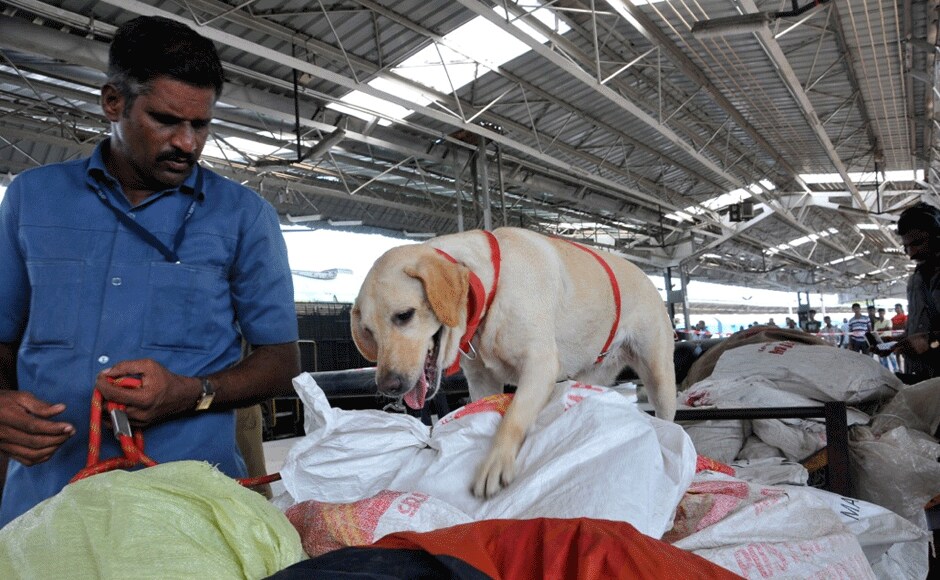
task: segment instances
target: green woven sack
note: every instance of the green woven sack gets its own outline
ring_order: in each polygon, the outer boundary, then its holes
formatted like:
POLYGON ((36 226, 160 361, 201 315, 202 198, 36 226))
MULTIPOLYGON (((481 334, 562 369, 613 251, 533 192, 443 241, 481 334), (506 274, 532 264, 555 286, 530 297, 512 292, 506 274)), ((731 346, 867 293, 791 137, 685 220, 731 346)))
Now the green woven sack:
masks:
POLYGON ((263 578, 305 558, 299 536, 285 516, 262 496, 243 487, 205 462, 182 461, 163 464, 134 472, 114 471, 78 481, 0 529, 0 579, 104 578, 127 579, 152 578, 197 579, 263 578))

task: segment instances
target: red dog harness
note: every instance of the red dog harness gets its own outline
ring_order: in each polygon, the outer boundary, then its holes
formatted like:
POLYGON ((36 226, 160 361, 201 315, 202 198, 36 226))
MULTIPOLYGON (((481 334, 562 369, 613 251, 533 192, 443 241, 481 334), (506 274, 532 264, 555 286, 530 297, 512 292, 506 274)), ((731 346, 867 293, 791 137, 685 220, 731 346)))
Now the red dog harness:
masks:
MULTIPOLYGON (((494 275, 490 291, 487 295, 479 278, 474 272, 470 271, 467 310, 467 326, 458 348, 465 355, 472 351, 471 342, 486 312, 488 312, 496 293, 500 272, 501 256, 498 240, 491 232, 483 230, 488 239, 494 275)), ((587 247, 572 241, 558 238, 593 256, 605 271, 612 287, 615 309, 615 317, 608 336, 594 364, 600 364, 609 353, 609 349, 615 337, 621 314, 622 303, 620 290, 614 273, 610 266, 598 253, 587 247)), ((460 354, 445 372, 448 377, 454 374, 459 370, 460 354)), ((438 253, 453 263, 457 263, 457 260, 442 250, 436 249, 438 253)))
POLYGON ((600 354, 596 359, 595 364, 600 364, 609 353, 610 346, 616 334, 621 314, 621 296, 619 288, 614 272, 606 261, 597 253, 593 250, 581 244, 568 240, 563 240, 593 256, 606 272, 612 287, 615 309, 615 317, 607 339, 603 346, 600 354))

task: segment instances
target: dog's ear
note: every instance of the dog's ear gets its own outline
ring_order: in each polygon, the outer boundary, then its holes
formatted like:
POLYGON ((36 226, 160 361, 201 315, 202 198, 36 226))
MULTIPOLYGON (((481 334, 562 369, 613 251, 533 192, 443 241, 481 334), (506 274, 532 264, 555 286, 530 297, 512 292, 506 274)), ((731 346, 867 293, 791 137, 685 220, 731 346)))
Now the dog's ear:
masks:
POLYGON ((361 313, 359 309, 357 300, 351 311, 351 331, 354 342, 360 352, 369 362, 377 362, 377 345, 373 336, 369 331, 364 328, 361 322, 361 313))
POLYGON ((418 279, 422 282, 427 298, 432 310, 440 322, 449 327, 456 327, 465 321, 469 287, 469 269, 462 265, 451 262, 437 253, 433 252, 423 255, 415 266, 405 269, 405 274, 418 279))

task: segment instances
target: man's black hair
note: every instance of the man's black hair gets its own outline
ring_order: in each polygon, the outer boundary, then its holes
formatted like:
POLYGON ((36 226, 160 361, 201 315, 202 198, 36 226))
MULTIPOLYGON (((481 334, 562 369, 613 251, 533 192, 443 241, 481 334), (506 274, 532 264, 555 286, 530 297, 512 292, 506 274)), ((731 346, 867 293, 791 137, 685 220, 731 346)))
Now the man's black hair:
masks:
POLYGON ((214 44, 183 23, 161 17, 141 16, 127 22, 119 28, 110 46, 109 53, 108 82, 115 85, 122 94, 131 99, 147 89, 147 85, 158 77, 169 77, 197 87, 213 88, 217 97, 221 94, 224 82, 224 72, 214 44))
POLYGON ((924 202, 920 202, 906 210, 900 215, 897 226, 898 235, 905 235, 909 233, 913 230, 919 230, 934 234, 940 234, 940 210, 933 206, 924 202))

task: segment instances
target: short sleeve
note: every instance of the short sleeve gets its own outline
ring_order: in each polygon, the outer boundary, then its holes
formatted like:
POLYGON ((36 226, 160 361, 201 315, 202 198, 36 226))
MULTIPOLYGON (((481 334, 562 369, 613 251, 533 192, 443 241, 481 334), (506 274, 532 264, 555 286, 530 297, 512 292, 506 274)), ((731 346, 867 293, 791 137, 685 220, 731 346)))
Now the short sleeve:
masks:
POLYGON ((0 342, 11 343, 18 342, 23 334, 28 315, 29 297, 29 284, 23 252, 18 240, 20 204, 22 199, 22 188, 25 180, 21 177, 14 180, 8 188, 0 205, 0 281, 0 302, 3 306, 0 310, 0 342))
POLYGON ((248 223, 242 232, 232 276, 232 294, 239 326, 244 337, 251 345, 279 344, 298 340, 298 331, 292 277, 289 264, 286 246, 275 210, 269 203, 259 198, 260 209, 255 220, 248 223))

